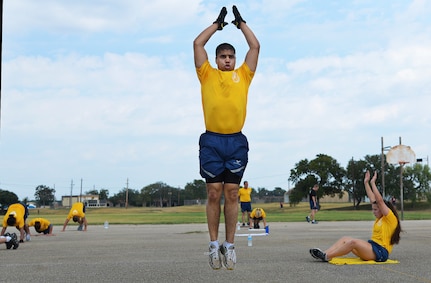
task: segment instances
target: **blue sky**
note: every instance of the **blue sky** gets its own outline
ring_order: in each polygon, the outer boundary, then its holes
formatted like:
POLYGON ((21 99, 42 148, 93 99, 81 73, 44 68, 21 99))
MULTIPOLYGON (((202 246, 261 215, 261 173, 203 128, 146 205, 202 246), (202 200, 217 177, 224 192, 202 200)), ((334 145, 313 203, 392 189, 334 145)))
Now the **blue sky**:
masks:
MULTIPOLYGON (((401 136, 403 144, 411 146, 418 158, 430 156, 431 54, 431 1, 274 1, 174 1, 96 0, 90 1, 17 0, 5 1, 3 9, 3 40, 0 151, 0 189, 14 191, 20 198, 33 198, 35 189, 39 184, 56 188, 56 198, 70 194, 72 179, 74 195, 82 191, 106 189, 113 195, 129 184, 129 188, 138 190, 149 184, 160 181, 172 186, 183 188, 186 183, 200 178, 198 164, 198 138, 204 128, 200 99, 200 88, 193 65, 192 40, 216 19, 222 6, 228 7, 227 21, 233 20, 232 8, 235 4, 262 44, 257 72, 250 88, 247 118, 244 131, 250 142, 249 164, 244 177, 253 188, 264 187, 270 190, 277 186, 287 190, 290 170, 302 159, 312 159, 322 153, 333 157, 345 168, 349 159, 360 159, 369 154, 380 154, 382 136, 386 147, 397 145, 401 136)), ((237 48, 238 66, 243 60, 247 47, 241 32, 231 24, 211 38, 206 47, 213 67, 215 47, 222 42, 231 42, 237 48)))

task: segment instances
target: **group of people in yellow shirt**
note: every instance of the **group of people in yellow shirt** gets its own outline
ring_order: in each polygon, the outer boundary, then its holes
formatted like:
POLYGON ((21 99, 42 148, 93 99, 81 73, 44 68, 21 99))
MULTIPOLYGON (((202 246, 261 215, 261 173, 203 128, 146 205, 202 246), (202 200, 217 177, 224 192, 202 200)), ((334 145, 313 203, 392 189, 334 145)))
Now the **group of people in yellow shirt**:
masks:
MULTIPOLYGON (((31 235, 29 227, 33 227, 37 233, 50 236, 53 235, 53 226, 48 219, 38 217, 33 219, 27 224, 26 222, 29 214, 27 206, 23 203, 19 203, 11 204, 8 208, 3 220, 2 228, 0 238, 0 243, 5 243, 8 250, 10 248, 16 249, 19 247, 19 243, 24 243, 24 237, 27 241, 31 241, 31 235), (16 233, 6 233, 7 227, 16 227, 20 232, 19 241, 16 233)), ((61 231, 64 231, 70 219, 79 224, 78 229, 80 231, 87 231, 87 221, 85 215, 85 204, 81 202, 78 202, 73 204, 65 221, 61 231)))

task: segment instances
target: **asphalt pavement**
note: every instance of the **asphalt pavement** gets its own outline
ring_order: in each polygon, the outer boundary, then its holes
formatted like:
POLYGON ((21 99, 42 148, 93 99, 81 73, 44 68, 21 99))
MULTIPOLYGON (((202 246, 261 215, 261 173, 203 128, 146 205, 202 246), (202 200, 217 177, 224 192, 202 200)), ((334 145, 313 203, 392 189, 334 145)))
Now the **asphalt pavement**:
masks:
MULTIPOLYGON (((400 244, 395 246, 390 258, 398 260, 400 264, 368 265, 334 265, 313 259, 308 252, 311 247, 326 248, 339 238, 345 235, 366 239, 370 237, 372 225, 371 221, 345 222, 323 222, 313 225, 306 222, 296 223, 269 223, 270 231, 269 236, 255 236, 251 247, 247 247, 247 237, 240 236, 236 237, 237 264, 234 270, 212 270, 208 265, 207 247, 209 238, 206 224, 158 225, 111 225, 107 228, 90 225, 87 232, 76 231, 77 226, 69 225, 65 232, 60 232, 61 226, 54 226, 54 236, 33 236, 30 242, 25 242, 16 250, 6 250, 5 244, 0 246, 1 265, 0 282, 368 282, 426 282, 431 283, 431 270, 430 265, 431 220, 419 221, 402 221, 403 232, 400 244)), ((245 227, 236 233, 245 234, 249 233, 245 227)), ((220 225, 220 236, 224 237, 224 226, 220 225)), ((7 232, 17 232, 14 228, 8 228, 7 232)))

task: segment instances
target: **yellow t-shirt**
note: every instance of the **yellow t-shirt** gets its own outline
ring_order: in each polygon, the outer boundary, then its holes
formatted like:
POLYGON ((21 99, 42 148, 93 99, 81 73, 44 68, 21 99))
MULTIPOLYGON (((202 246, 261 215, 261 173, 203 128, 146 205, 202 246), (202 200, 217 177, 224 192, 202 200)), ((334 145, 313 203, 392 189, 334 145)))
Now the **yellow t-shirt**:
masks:
POLYGON ((16 223, 14 226, 19 228, 23 228, 25 224, 24 218, 25 210, 25 206, 19 203, 14 203, 16 204, 11 204, 8 208, 8 209, 3 219, 3 227, 8 227, 7 222, 7 220, 11 214, 15 215, 16 223))
POLYGON ((31 227, 35 225, 35 222, 40 222, 40 226, 41 225, 39 230, 35 230, 40 233, 41 232, 45 231, 49 227, 50 223, 51 222, 43 218, 34 218, 36 219, 32 219, 28 224, 29 227, 31 227))
POLYGON ((393 247, 390 243, 391 238, 397 226, 398 222, 396 217, 390 209, 388 215, 387 215, 375 220, 373 227, 371 240, 375 242, 383 247, 387 249, 388 253, 391 253, 393 247))
POLYGON ((84 206, 85 205, 81 202, 76 202, 78 203, 73 204, 71 208, 67 217, 69 220, 75 216, 77 216, 81 218, 85 217, 85 213, 83 212, 84 206))
POLYGON ((265 211, 261 208, 254 208, 250 214, 250 218, 258 218, 263 217, 261 218, 266 218, 266 214, 265 211), (261 215, 260 217, 256 217, 256 211, 259 209, 261 211, 261 215))
POLYGON ((196 68, 198 78, 201 83, 202 105, 206 130, 217 133, 224 134, 229 134, 241 132, 245 122, 248 92, 254 73, 249 68, 247 64, 243 63, 239 68, 232 71, 222 71, 212 67, 207 59, 200 68, 196 68))
POLYGON ((241 187, 238 192, 239 200, 241 202, 251 202, 251 196, 252 188, 248 187, 248 188, 241 187))

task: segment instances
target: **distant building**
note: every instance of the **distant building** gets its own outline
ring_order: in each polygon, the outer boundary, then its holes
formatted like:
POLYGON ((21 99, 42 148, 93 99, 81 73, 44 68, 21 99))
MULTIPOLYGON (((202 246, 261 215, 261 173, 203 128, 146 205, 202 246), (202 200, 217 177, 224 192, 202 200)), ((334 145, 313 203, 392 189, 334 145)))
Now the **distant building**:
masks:
POLYGON ((101 200, 99 199, 99 195, 74 195, 70 196, 62 196, 62 206, 67 207, 71 207, 74 203, 78 202, 82 202, 86 204, 87 207, 104 207, 109 206, 106 200, 101 200))

